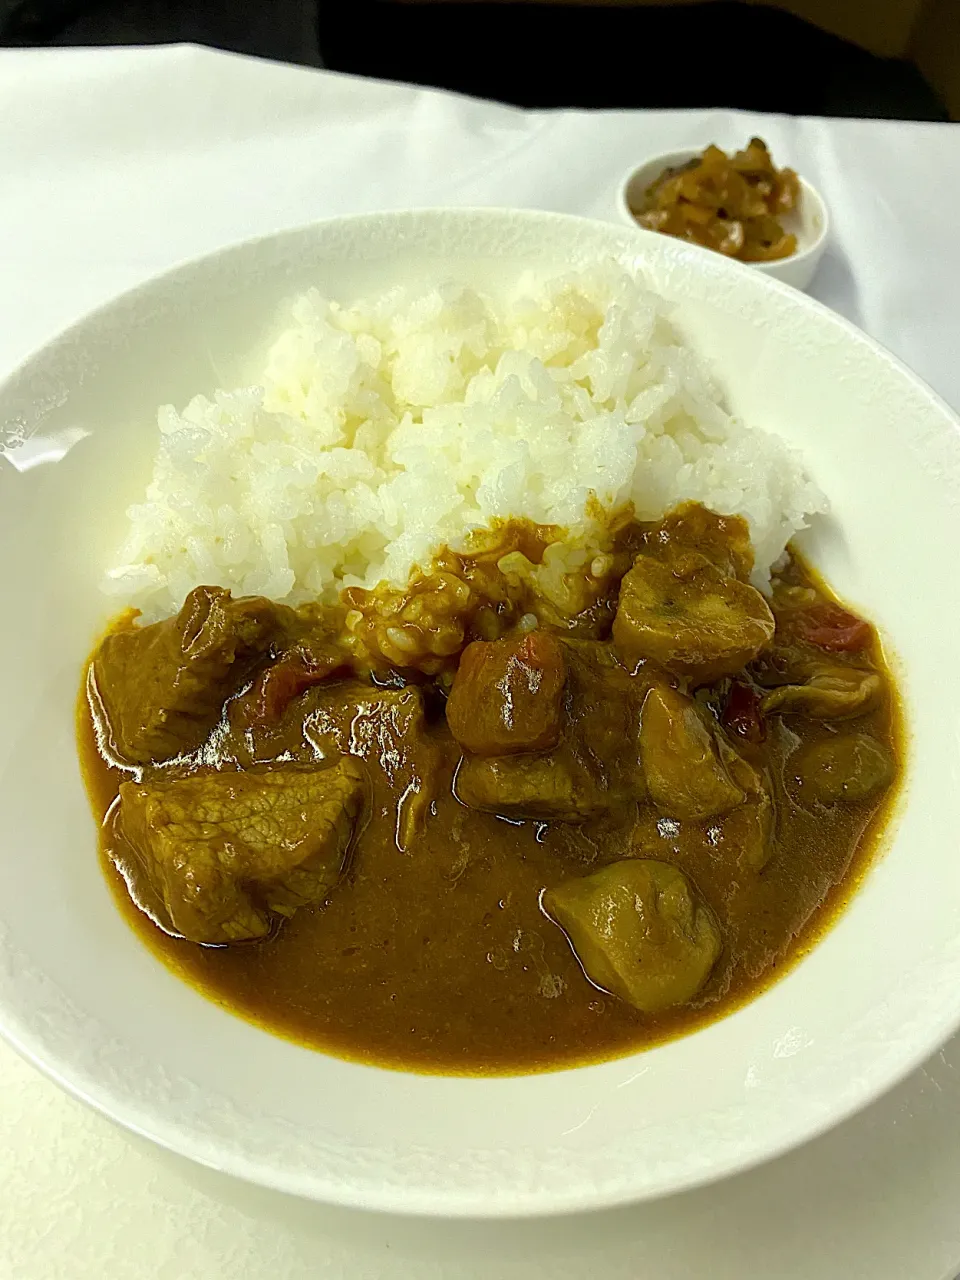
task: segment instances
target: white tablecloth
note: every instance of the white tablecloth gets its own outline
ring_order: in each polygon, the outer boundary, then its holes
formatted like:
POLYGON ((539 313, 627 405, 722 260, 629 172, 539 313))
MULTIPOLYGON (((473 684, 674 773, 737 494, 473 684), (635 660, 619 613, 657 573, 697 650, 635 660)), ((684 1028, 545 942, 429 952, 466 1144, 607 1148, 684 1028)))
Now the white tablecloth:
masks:
MULTIPOLYGON (((954 126, 798 119, 723 112, 534 112, 186 48, 113 51, 0 51, 0 374, 84 311, 160 269, 231 241, 334 214, 415 205, 521 205, 616 219, 616 188, 627 169, 653 153, 711 141, 730 146, 757 132, 823 191, 833 216, 834 235, 813 292, 889 346, 960 408, 960 236, 960 131, 954 126)), ((657 1204, 550 1223, 466 1224, 397 1220, 309 1205, 237 1183, 133 1140, 71 1099, 0 1045, 0 1279, 20 1280, 262 1280, 320 1276, 353 1280, 641 1280, 773 1280, 942 1280, 960 1267, 960 1045, 959 1039, 891 1095, 818 1142, 753 1173, 657 1204)))

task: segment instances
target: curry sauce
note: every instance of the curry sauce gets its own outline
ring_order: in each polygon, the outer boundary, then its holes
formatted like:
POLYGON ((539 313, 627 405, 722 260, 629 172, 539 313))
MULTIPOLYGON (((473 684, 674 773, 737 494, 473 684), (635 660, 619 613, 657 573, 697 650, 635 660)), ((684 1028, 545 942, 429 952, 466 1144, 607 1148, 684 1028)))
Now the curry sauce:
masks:
MULTIPOLYGON (((773 585, 776 639, 735 677, 711 673, 711 683, 676 693, 764 786, 773 816, 764 857, 751 863, 738 846, 742 805, 723 815, 676 819, 643 785, 622 781, 602 806, 560 819, 526 809, 489 812, 487 801, 466 805, 458 772, 471 765, 468 730, 446 715, 451 671, 413 672, 373 665, 364 673, 327 664, 314 685, 295 688, 286 710, 265 729, 247 715, 259 668, 247 670, 199 747, 176 758, 172 775, 283 768, 293 761, 335 759, 343 749, 365 762, 370 794, 339 879, 323 900, 272 919, 264 937, 206 946, 177 935, 148 865, 117 821, 119 787, 125 776, 150 777, 151 765, 117 762, 96 690, 79 703, 78 738, 84 773, 101 832, 101 855, 108 882, 130 926, 164 963, 221 1005, 276 1034, 342 1057, 399 1069, 454 1074, 534 1073, 632 1053, 703 1026, 756 996, 813 945, 847 902, 875 852, 889 812, 904 754, 896 689, 872 628, 841 608, 800 557, 793 554, 773 585), (688 1002, 650 1014, 591 981, 567 935, 542 908, 544 893, 637 856, 670 864, 684 874, 717 923, 722 946, 707 980, 688 1002), (838 746, 853 740, 862 783, 863 744, 883 757, 885 773, 862 785, 833 780, 838 746), (861 706, 815 715, 821 693, 845 698, 859 683, 871 693, 861 706), (386 715, 396 736, 413 701, 417 708, 416 731, 400 752, 381 726, 386 715), (783 694, 807 686, 808 696, 783 694)), ((655 680, 641 658, 618 663, 608 637, 616 601, 628 591, 621 567, 607 610, 590 603, 591 637, 558 635, 570 671, 582 670, 583 705, 569 703, 567 734, 591 716, 590 767, 613 777, 611 760, 636 756, 609 707, 594 700, 609 667, 615 690, 645 679, 638 707, 655 680)), ((629 561, 651 552, 639 527, 629 532, 629 561)), ((552 760, 558 746, 538 740, 538 759, 552 760)), ((266 663, 284 661, 275 644, 266 663)))

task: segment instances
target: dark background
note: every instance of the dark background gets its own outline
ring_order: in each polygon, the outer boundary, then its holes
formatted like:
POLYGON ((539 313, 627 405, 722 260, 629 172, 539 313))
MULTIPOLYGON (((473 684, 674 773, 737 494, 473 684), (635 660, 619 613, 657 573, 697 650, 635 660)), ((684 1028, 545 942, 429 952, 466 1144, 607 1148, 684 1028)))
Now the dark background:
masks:
POLYGON ((733 107, 800 114, 946 120, 944 105, 909 61, 879 58, 776 9, 733 3, 656 8, 602 7, 572 4, 398 4, 381 0, 213 0, 0 0, 0 46, 149 44, 188 41, 294 63, 447 88, 531 107, 733 107))

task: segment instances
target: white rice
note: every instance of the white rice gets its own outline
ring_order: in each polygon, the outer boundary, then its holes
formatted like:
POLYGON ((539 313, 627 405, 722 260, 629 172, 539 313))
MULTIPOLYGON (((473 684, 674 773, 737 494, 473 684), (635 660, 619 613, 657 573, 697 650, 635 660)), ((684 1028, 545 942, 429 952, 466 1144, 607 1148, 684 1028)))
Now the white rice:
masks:
POLYGON ((696 499, 723 514, 741 513, 750 522, 761 582, 793 533, 826 504, 796 455, 782 441, 726 413, 708 370, 671 328, 663 302, 639 280, 613 264, 601 270, 542 282, 524 278, 514 297, 495 301, 454 282, 418 291, 394 289, 344 308, 312 289, 292 304, 291 323, 271 349, 260 385, 194 398, 180 414, 170 405, 158 411, 159 444, 145 500, 129 508, 129 532, 103 587, 152 618, 168 615, 201 582, 290 602, 335 597, 343 585, 404 585, 414 565, 426 565, 442 544, 461 550, 469 533, 499 517, 519 516, 567 528, 571 542, 590 553, 601 531, 585 512, 591 495, 607 510, 632 502, 639 518, 655 518, 683 499, 696 499))

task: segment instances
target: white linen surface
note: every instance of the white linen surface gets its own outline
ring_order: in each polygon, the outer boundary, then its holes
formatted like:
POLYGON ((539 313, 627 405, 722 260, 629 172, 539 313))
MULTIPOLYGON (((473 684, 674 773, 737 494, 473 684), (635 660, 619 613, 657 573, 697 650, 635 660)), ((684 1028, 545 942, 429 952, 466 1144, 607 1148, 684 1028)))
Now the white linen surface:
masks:
MULTIPOLYGON (((184 47, 118 50, 0 51, 0 375, 80 314, 155 272, 226 243, 335 214, 428 205, 523 205, 617 220, 616 192, 626 171, 653 153, 711 142, 737 147, 753 132, 821 189, 833 217, 831 243, 812 292, 882 341, 960 408, 958 285, 960 281, 960 128, 946 125, 801 119, 730 112, 535 112, 184 47)), ((758 1171, 661 1203, 550 1223, 467 1224, 406 1221, 314 1206, 234 1182, 130 1138, 65 1095, 0 1044, 0 1276, 18 1280, 250 1280, 323 1276, 348 1280, 621 1280, 769 1280, 944 1280, 960 1261, 960 1039, 889 1096, 831 1134, 758 1171)))

